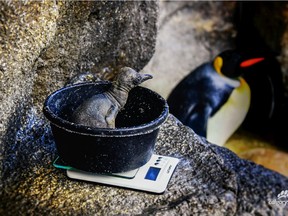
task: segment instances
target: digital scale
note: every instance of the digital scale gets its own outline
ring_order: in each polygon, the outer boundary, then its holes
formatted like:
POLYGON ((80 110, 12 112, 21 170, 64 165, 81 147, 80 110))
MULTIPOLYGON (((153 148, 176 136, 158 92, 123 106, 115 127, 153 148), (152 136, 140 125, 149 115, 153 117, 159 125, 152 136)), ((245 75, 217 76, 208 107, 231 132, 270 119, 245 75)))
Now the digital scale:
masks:
POLYGON ((74 179, 87 181, 105 184, 115 186, 145 191, 156 193, 162 193, 164 192, 175 169, 179 161, 179 159, 172 157, 157 155, 153 154, 150 160, 144 165, 137 169, 131 171, 119 173, 107 174, 99 174, 87 172, 75 169, 71 167, 64 164, 59 157, 54 161, 53 165, 57 168, 65 169, 69 178, 74 179))

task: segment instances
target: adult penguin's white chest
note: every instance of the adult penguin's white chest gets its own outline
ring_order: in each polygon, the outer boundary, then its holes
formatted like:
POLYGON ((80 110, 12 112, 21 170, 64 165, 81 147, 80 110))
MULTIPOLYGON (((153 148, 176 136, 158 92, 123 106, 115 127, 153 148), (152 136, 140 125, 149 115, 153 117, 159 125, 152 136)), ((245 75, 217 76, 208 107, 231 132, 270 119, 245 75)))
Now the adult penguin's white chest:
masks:
MULTIPOLYGON (((207 135, 206 137, 209 142, 222 146, 225 144, 228 139, 238 128, 244 120, 248 112, 250 105, 251 94, 249 86, 243 78, 238 79, 240 82, 235 87, 227 101, 221 107, 215 114, 208 119, 207 126, 207 135)), ((229 78, 227 81, 230 82, 229 78)))

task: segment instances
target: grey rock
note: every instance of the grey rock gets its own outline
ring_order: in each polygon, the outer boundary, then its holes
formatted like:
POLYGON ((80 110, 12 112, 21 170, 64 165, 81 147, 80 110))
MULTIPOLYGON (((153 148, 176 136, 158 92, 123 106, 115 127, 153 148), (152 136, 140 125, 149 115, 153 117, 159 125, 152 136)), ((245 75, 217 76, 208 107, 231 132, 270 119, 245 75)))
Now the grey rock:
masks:
MULTIPOLYGON (((10 146, 21 145, 21 141, 17 138, 19 134, 24 133, 21 125, 30 124, 29 114, 31 110, 41 117, 43 103, 48 94, 62 87, 72 77, 83 72, 92 72, 97 77, 104 79, 109 79, 114 77, 119 67, 128 66, 140 70, 147 64, 154 52, 157 27, 156 27, 158 4, 154 1, 141 2, 97 1, 0 1, 0 39, 1 43, 0 50, 0 135, 0 166, 7 166, 2 162, 12 155, 22 157, 12 150, 10 146)), ((1 175, 4 169, 0 169, 1 175)))
POLYGON ((91 83, 99 81, 101 81, 101 80, 97 75, 90 72, 82 72, 84 73, 77 74, 70 79, 65 83, 65 87, 77 84, 84 83, 89 83, 89 82, 91 83))
POLYGON ((165 192, 159 195, 85 182, 69 180, 63 171, 55 169, 51 164, 56 154, 52 135, 48 124, 42 119, 38 119, 31 110, 29 118, 36 129, 29 126, 17 137, 22 140, 21 145, 13 146, 20 157, 11 153, 11 158, 6 158, 5 186, 1 192, 0 215, 16 215, 20 214, 45 215, 258 215, 288 215, 288 205, 284 208, 273 204, 269 204, 269 200, 277 199, 277 194, 288 188, 288 178, 251 162, 240 159, 235 154, 224 148, 213 145, 198 136, 189 128, 184 126, 174 117, 170 115, 165 123, 161 126, 155 152, 159 154, 174 156, 181 160, 176 169, 165 192), (35 139, 29 140, 31 134, 35 139))
POLYGON ((130 90, 135 87, 139 85, 145 81, 152 78, 152 76, 148 74, 141 74, 137 72, 131 68, 127 67, 123 67, 115 78, 115 79, 112 83, 111 88, 101 94, 97 94, 92 97, 85 100, 75 111, 72 116, 72 121, 78 124, 84 125, 89 127, 106 128, 115 128, 115 121, 117 116, 119 112, 125 105, 127 101, 130 90))
POLYGON ((234 47, 234 37, 236 34, 236 30, 233 24, 233 12, 235 8, 235 2, 221 1, 216 2, 202 1, 161 1, 159 5, 158 33, 157 38, 155 52, 150 62, 144 67, 143 72, 153 74, 153 82, 144 83, 143 85, 157 92, 166 98, 179 81, 197 67, 203 63, 211 60, 222 51, 234 47))

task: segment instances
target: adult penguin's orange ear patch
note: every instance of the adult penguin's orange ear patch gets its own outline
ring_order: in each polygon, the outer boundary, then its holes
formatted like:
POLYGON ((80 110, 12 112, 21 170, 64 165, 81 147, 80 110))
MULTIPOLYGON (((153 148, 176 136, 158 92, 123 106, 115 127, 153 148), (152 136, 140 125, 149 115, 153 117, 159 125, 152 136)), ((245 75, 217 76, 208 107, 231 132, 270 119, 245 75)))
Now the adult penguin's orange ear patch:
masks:
POLYGON ((222 58, 218 56, 218 57, 215 58, 213 65, 214 65, 214 69, 220 74, 222 75, 221 69, 223 65, 223 59, 222 58))
POLYGON ((264 58, 262 57, 260 58, 255 58, 246 60, 241 63, 240 66, 241 67, 243 68, 251 66, 255 64, 264 60, 264 58))

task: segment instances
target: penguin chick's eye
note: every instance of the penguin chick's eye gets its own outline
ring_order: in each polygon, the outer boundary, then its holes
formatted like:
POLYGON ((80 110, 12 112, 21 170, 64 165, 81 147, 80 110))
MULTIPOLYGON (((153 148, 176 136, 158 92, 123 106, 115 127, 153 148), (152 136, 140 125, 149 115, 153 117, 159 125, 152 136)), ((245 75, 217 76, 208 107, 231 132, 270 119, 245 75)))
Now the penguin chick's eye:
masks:
POLYGON ((137 78, 133 80, 133 84, 135 85, 139 85, 141 82, 141 77, 137 77, 137 78))

